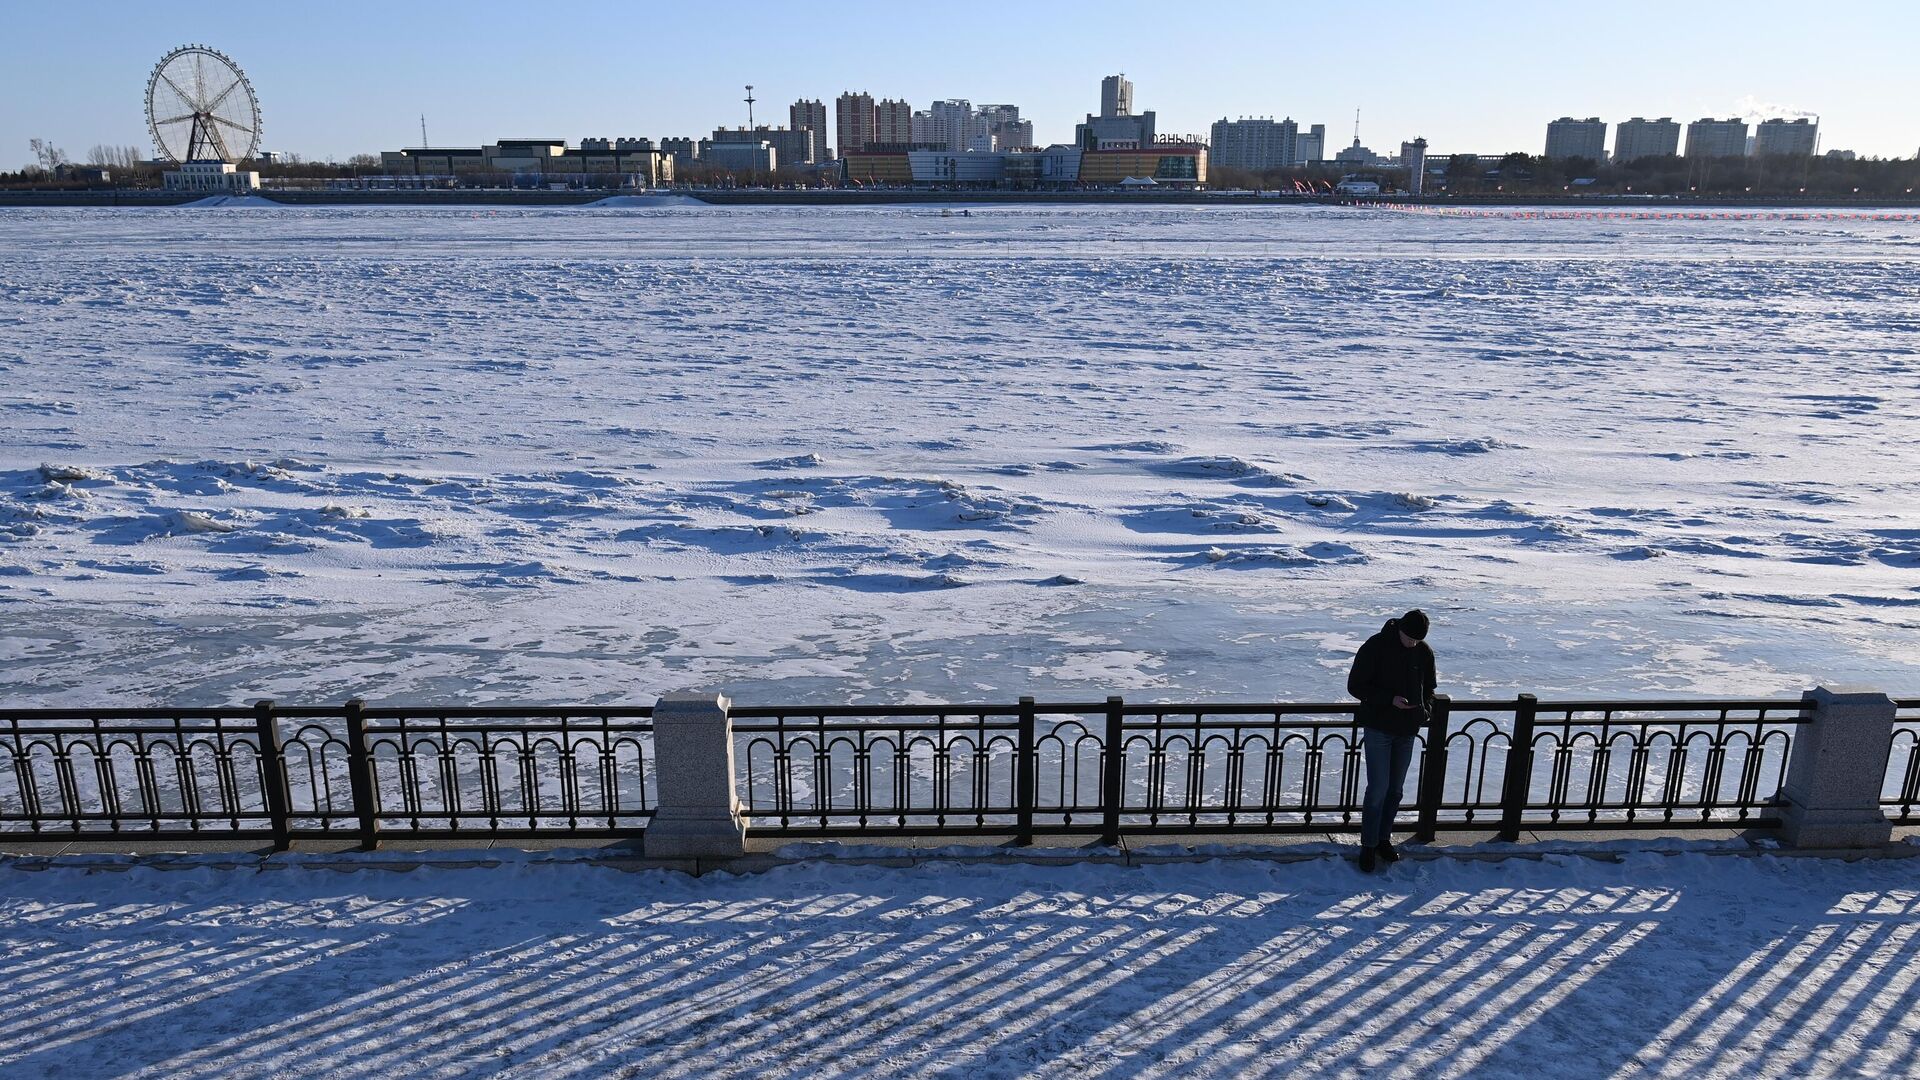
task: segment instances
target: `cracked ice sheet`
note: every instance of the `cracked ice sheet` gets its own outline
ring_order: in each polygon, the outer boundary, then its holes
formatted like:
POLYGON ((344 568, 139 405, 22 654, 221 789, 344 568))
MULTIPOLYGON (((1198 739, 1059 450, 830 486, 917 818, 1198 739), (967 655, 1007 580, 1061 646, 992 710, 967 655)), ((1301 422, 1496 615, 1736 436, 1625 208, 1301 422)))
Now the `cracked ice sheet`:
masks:
POLYGON ((539 701, 633 699, 690 686, 725 688, 744 700, 920 700, 1118 692, 1164 698, 1339 697, 1346 653, 1386 615, 1417 603, 1435 612, 1448 688, 1464 693, 1781 693, 1826 680, 1909 690, 1919 683, 1920 557, 1916 245, 1901 223, 1437 221, 1343 211, 1030 208, 940 220, 918 211, 0 211, 0 694, 45 703, 453 696, 539 701))

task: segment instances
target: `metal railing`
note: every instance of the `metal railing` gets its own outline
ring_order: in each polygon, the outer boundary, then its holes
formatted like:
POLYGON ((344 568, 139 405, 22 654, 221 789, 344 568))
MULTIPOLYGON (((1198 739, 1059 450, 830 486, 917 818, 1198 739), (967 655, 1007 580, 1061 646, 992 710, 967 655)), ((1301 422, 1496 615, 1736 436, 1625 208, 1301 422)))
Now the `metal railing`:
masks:
MULTIPOLYGON (((337 838, 372 846, 381 838, 628 838, 640 836, 658 805, 652 707, 369 708, 357 700, 328 707, 0 710, 0 834, 68 839, 263 839, 282 849, 298 838, 337 838)), ((726 716, 738 761, 735 785, 752 834, 777 836, 1092 835, 1114 843, 1123 835, 1244 832, 1340 832, 1358 827, 1365 771, 1354 703, 1131 704, 1115 696, 1099 702, 733 708, 726 716)), ((1806 700, 1541 701, 1524 694, 1508 701, 1454 701, 1442 695, 1417 741, 1401 817, 1426 839, 1444 831, 1491 831, 1511 840, 1538 830, 1774 828, 1797 731, 1813 720, 1806 700)), ((1899 699, 1879 802, 1894 822, 1920 821, 1920 699, 1899 699)))
POLYGON ((1898 823, 1920 823, 1920 698, 1895 699, 1896 711, 1881 802, 1889 817, 1898 823))
MULTIPOLYGON (((766 835, 985 834, 1098 834, 1111 844, 1123 833, 1314 832, 1357 828, 1365 773, 1354 704, 1131 705, 1111 697, 1103 703, 808 708, 735 708, 733 730, 744 771, 742 795, 752 832, 766 835)), ((1405 805, 1424 837, 1442 830, 1496 829, 1509 840, 1530 829, 1773 827, 1794 730, 1811 719, 1802 700, 1543 702, 1524 694, 1508 702, 1454 702, 1443 696, 1417 742, 1405 805)))
POLYGON ((358 700, 334 707, 283 708, 268 700, 252 708, 0 711, 0 831, 82 839, 267 839, 281 849, 297 838, 349 837, 370 848, 384 831, 419 838, 618 837, 636 835, 654 811, 651 708, 367 708, 358 700))

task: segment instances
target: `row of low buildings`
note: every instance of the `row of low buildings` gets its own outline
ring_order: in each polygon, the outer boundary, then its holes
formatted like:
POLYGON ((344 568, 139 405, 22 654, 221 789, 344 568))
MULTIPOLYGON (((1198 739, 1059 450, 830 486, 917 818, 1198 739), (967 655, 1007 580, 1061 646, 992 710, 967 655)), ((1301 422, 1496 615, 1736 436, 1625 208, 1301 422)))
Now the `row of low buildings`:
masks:
MULTIPOLYGON (((1780 156, 1812 157, 1818 149, 1818 124, 1808 118, 1764 120, 1750 130, 1746 120, 1703 118, 1686 125, 1684 157, 1780 156)), ((1612 162, 1627 162, 1648 157, 1681 155, 1681 125, 1668 116, 1653 120, 1636 117, 1616 124, 1612 162)), ((1544 157, 1559 159, 1581 158, 1599 162, 1610 160, 1606 148, 1606 123, 1596 117, 1581 119, 1563 117, 1548 124, 1544 157)))
POLYGON ((1197 188, 1207 182, 1208 148, 1193 142, 1160 141, 1148 145, 1089 149, 1070 144, 1057 144, 1041 149, 965 152, 875 144, 843 156, 843 177, 849 185, 890 187, 919 186, 966 188, 1058 189, 1084 187, 1115 188, 1197 188))
POLYGON ((790 125, 719 128, 706 139, 586 139, 576 148, 555 139, 508 139, 473 148, 409 148, 381 154, 386 174, 457 182, 513 181, 576 186, 659 186, 682 176, 754 177, 787 170, 854 185, 932 185, 958 187, 1199 186, 1207 179, 1208 148, 1199 140, 1167 138, 1156 131, 1154 112, 1133 113, 1133 85, 1121 75, 1103 81, 1101 111, 1077 127, 1075 143, 1035 148, 1032 121, 1021 119, 1018 106, 998 104, 975 107, 964 99, 950 99, 916 112, 903 101, 874 99, 867 92, 842 94, 835 104, 838 159, 829 154, 824 102, 800 100, 789 109, 790 125))
MULTIPOLYGON (((1159 187, 1198 187, 1206 181, 1209 149, 1196 140, 1169 139, 1157 132, 1154 112, 1133 112, 1133 84, 1120 74, 1103 79, 1100 112, 1087 114, 1072 144, 1035 147, 1032 122, 1021 117, 1017 106, 1002 104, 976 106, 964 99, 941 100, 925 110, 912 110, 903 100, 875 99, 867 92, 841 94, 835 103, 839 181, 858 186, 931 186, 968 188, 1159 187)), ((756 170, 797 163, 768 137, 772 158, 758 157, 742 163, 756 170)), ((714 146, 703 142, 695 151, 701 164, 719 165, 714 146)))
MULTIPOLYGON (((1110 146, 1092 149, 1066 143, 1043 148, 951 150, 923 143, 869 144, 814 169, 826 178, 856 186, 909 186, 1042 188, 1164 186, 1191 188, 1205 184, 1209 149, 1200 143, 1162 140, 1146 145, 1110 146)), ((657 148, 648 139, 588 139, 572 149, 558 139, 505 139, 479 148, 410 148, 382 153, 383 171, 388 175, 480 183, 507 180, 583 186, 661 186, 674 180, 678 161, 694 161, 710 170, 745 176, 773 173, 782 159, 780 149, 757 131, 740 130, 715 140, 664 140, 657 148)))
POLYGON ((469 148, 411 148, 381 153, 382 169, 387 175, 438 178, 457 181, 507 177, 539 177, 544 183, 623 179, 637 186, 653 187, 668 183, 673 179, 673 156, 657 148, 649 138, 583 139, 578 147, 569 148, 563 139, 503 139, 485 146, 469 148))

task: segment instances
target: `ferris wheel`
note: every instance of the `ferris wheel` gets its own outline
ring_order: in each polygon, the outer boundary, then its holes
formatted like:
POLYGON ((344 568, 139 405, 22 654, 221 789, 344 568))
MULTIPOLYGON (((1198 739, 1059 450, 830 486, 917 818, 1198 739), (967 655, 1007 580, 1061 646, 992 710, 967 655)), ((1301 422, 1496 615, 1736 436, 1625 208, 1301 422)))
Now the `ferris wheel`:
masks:
POLYGON ((146 97, 146 116, 157 153, 176 163, 203 161, 239 162, 252 158, 259 149, 261 121, 257 98, 247 77, 229 57, 205 45, 188 45, 174 49, 161 59, 150 75, 146 97))

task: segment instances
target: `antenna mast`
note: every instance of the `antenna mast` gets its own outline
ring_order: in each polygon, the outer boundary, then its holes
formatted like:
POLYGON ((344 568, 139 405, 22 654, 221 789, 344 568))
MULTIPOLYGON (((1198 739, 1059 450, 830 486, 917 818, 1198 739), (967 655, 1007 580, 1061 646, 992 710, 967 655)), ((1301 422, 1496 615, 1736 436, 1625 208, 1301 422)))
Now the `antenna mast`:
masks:
POLYGON ((1354 134, 1354 141, 1355 145, 1359 145, 1359 133, 1361 109, 1356 107, 1355 115, 1354 134))
POLYGON ((421 129, 421 148, 425 149, 430 147, 430 143, 428 139, 426 121, 423 113, 420 117, 421 129))
POLYGON ((748 109, 749 123, 748 127, 750 131, 754 126, 753 109, 753 105, 756 100, 753 95, 753 84, 744 84, 748 96, 744 99, 748 109))

